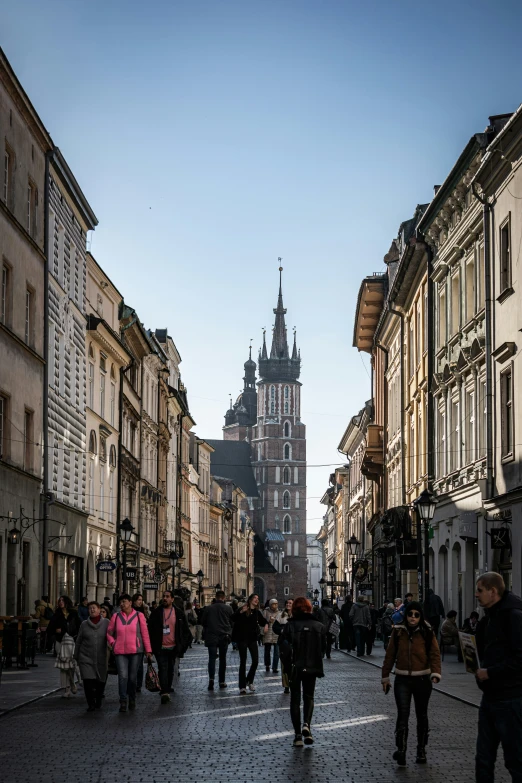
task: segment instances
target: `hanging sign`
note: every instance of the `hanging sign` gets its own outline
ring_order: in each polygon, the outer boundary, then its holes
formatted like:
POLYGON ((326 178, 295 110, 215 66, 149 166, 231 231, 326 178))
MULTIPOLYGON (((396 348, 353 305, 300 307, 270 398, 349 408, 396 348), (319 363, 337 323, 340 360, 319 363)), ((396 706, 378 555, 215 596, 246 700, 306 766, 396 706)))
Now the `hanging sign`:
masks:
POLYGON ((147 590, 156 591, 158 586, 157 587, 157 583, 153 582, 145 582, 142 589, 147 590))
POLYGON ((112 561, 98 561, 96 564, 96 569, 100 571, 108 572, 113 571, 117 568, 116 562, 112 561))
POLYGON ((126 580, 134 581, 137 577, 137 568, 133 567, 127 567, 125 570, 125 576, 126 580))
POLYGON ((500 528, 492 528, 490 532, 491 538, 491 549, 502 549, 506 548, 511 549, 511 544, 510 533, 509 528, 505 527, 500 528))
POLYGON ((363 582, 367 578, 368 570, 368 565, 369 565, 367 560, 357 560, 354 564, 354 577, 357 582, 363 582))

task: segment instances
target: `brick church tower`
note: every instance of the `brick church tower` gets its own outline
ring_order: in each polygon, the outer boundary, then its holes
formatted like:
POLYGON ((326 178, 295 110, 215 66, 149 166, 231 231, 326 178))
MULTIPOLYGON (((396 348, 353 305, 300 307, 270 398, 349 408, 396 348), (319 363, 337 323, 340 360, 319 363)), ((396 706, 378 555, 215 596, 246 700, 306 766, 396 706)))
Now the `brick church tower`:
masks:
MULTIPOLYGON (((258 361, 259 375, 256 394, 255 364, 250 357, 245 364, 244 390, 225 416, 224 436, 225 440, 248 440, 252 445, 251 463, 254 470, 259 496, 254 503, 254 522, 258 548, 263 548, 273 568, 254 569, 255 589, 263 600, 276 596, 281 604, 287 596, 307 595, 306 538, 306 429, 300 418, 301 385, 299 381, 301 360, 294 332, 293 347, 290 354, 287 335, 280 268, 280 282, 271 349, 268 355, 265 334, 258 361), (257 416, 253 410, 254 396, 257 395, 257 416)), ((263 564, 267 562, 258 550, 255 563, 263 564)))

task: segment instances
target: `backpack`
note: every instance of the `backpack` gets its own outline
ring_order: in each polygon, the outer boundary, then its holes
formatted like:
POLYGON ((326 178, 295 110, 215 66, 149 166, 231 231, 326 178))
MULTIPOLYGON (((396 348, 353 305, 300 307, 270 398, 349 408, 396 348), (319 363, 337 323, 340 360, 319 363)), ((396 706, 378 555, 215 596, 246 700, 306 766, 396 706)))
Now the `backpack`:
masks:
POLYGON ((403 622, 404 618, 404 607, 400 607, 402 608, 395 610, 391 616, 392 622, 394 624, 399 624, 403 622))
POLYGON ((53 618, 54 614, 54 613, 50 606, 46 605, 43 614, 43 619, 49 621, 53 618))

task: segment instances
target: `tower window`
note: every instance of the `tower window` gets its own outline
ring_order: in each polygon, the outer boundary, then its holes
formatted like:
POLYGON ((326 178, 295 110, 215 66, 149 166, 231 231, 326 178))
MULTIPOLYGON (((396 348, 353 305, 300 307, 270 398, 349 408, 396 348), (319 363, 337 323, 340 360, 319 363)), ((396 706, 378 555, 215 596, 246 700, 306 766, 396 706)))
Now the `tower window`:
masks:
POLYGON ((290 424, 287 420, 284 425, 284 436, 286 437, 290 437, 290 424))
POLYGON ((283 483, 286 484, 290 484, 290 469, 289 467, 285 467, 283 471, 283 483))
POLYGON ((290 571, 290 568, 288 564, 285 564, 283 568, 284 572, 287 573, 290 571))
POLYGON ((270 388, 270 412, 271 414, 275 414, 275 387, 273 384, 270 388))
POLYGON ((284 447, 284 459, 286 460, 290 460, 292 459, 291 452, 291 448, 290 444, 286 443, 284 447))
POLYGON ((285 491, 283 495, 283 508, 288 509, 290 508, 290 495, 289 491, 285 491))
POLYGON ((283 532, 286 533, 291 533, 291 519, 289 515, 285 515, 284 519, 283 520, 283 532))

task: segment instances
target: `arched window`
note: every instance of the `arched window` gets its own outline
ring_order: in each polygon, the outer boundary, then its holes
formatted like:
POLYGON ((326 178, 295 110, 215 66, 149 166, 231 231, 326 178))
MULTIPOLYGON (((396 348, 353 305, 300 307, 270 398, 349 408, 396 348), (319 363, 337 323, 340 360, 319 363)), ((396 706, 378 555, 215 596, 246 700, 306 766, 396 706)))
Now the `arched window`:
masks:
POLYGON ((285 467, 283 471, 283 483, 286 484, 290 484, 290 469, 289 467, 285 467))
POLYGON ((291 448, 290 444, 286 443, 284 447, 284 459, 286 460, 290 460, 292 459, 291 452, 291 448))
POLYGON ((286 437, 290 437, 291 432, 290 431, 290 424, 287 420, 284 425, 284 436, 286 437))
POLYGON ((289 399, 289 388, 290 387, 286 386, 284 388, 284 397, 285 399, 289 399))
POLYGON ((285 515, 283 522, 283 532, 286 533, 291 533, 291 519, 289 515, 285 515))
POLYGON ((116 450, 114 445, 111 445, 110 450, 110 457, 109 461, 110 465, 112 468, 116 467, 116 450))
POLYGON ((283 508, 288 509, 290 508, 290 495, 289 491, 285 491, 283 495, 283 508))
POLYGON ((276 489, 274 492, 274 507, 278 507, 278 492, 276 489))
POLYGON ((271 414, 275 414, 275 387, 273 384, 270 388, 270 412, 271 414))
POLYGON ((285 385, 284 390, 284 413, 287 414, 289 413, 289 387, 285 385))
POLYGON ((100 437, 100 458, 103 462, 107 460, 107 451, 106 440, 104 437, 100 437))
POLYGON ((92 455, 97 453, 96 444, 96 434, 94 430, 91 430, 89 440, 89 451, 92 455))

